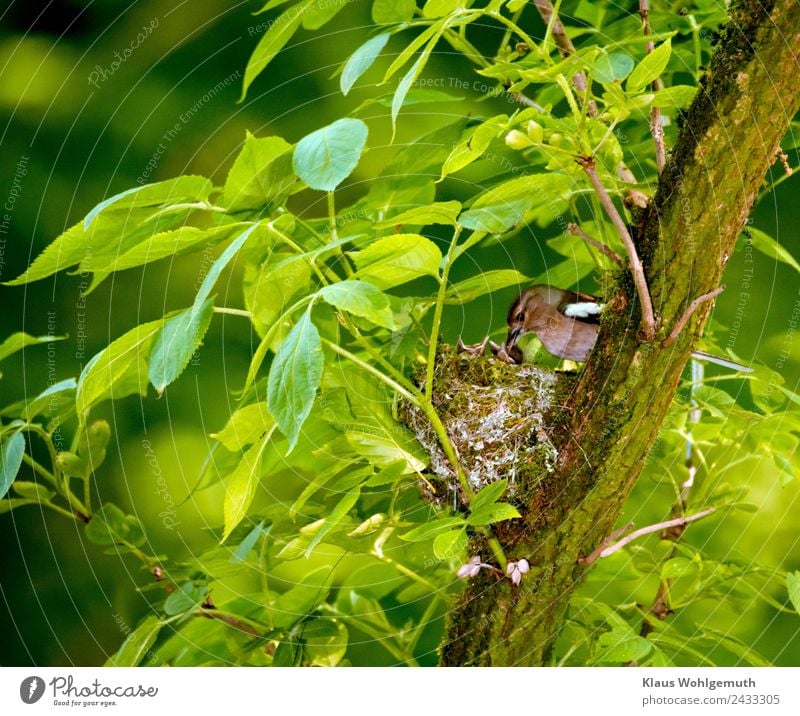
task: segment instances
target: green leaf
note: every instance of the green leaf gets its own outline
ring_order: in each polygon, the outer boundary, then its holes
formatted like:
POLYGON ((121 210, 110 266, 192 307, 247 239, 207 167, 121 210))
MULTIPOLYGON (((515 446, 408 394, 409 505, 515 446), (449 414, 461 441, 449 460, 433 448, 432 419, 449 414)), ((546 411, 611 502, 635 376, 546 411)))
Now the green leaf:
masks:
POLYGON ((401 535, 401 539, 411 542, 419 542, 428 540, 440 534, 452 531, 455 527, 462 528, 466 526, 465 520, 461 517, 443 517, 427 523, 420 525, 401 535))
POLYGON ((272 430, 262 436, 260 440, 249 448, 237 465, 227 483, 224 501, 224 528, 222 540, 224 542, 239 523, 245 517, 255 495, 256 488, 261 478, 261 469, 263 454, 272 435, 272 430))
POLYGON ((43 336, 35 337, 23 332, 17 332, 9 336, 0 346, 0 361, 19 351, 24 349, 29 346, 42 344, 62 340, 66 337, 62 336, 43 336))
POLYGON ((324 519, 321 525, 312 538, 305 551, 305 556, 308 558, 315 548, 331 530, 340 525, 350 510, 354 507, 360 496, 361 492, 361 486, 357 485, 349 490, 338 502, 324 519))
POLYGON ((632 57, 623 53, 603 53, 597 57, 590 66, 590 69, 593 79, 602 84, 610 84, 614 82, 619 82, 629 75, 633 69, 635 63, 632 57))
POLYGON ((468 544, 468 537, 465 529, 455 530, 456 531, 445 532, 436 536, 433 543, 433 550, 434 554, 438 559, 447 560, 459 557, 465 552, 468 544))
POLYGON ((347 95, 357 80, 369 69, 386 45, 391 35, 390 33, 383 33, 370 39, 355 51, 346 62, 340 78, 340 87, 343 95, 347 95))
POLYGON ((513 506, 507 503, 493 503, 481 507, 472 511, 467 519, 467 523, 472 526, 479 526, 491 524, 520 517, 518 510, 513 506))
POLYGON ((471 512, 475 512, 483 508, 487 507, 496 503, 505 492, 508 486, 508 481, 505 479, 500 479, 482 488, 473 498, 469 506, 471 512))
POLYGON ((275 19, 256 47, 248 62, 245 72, 240 102, 245 98, 248 89, 257 76, 261 73, 288 42, 298 29, 307 10, 319 0, 302 0, 275 19))
POLYGON ((751 227, 749 230, 752 247, 769 257, 786 264, 790 266, 795 270, 800 272, 800 266, 788 250, 766 233, 758 229, 751 227))
POLYGON ((397 234, 377 240, 359 252, 351 252, 358 269, 357 277, 368 281, 381 289, 391 288, 422 276, 437 276, 442 257, 440 250, 432 241, 418 234, 397 234))
POLYGON ((319 332, 311 320, 309 312, 306 311, 284 340, 272 364, 269 372, 267 401, 269 409, 281 430, 289 441, 289 451, 293 450, 297 442, 301 428, 312 408, 321 380, 324 362, 319 332))
POLYGON ((358 163, 367 140, 368 129, 365 123, 357 119, 343 118, 304 137, 295 148, 293 156, 293 166, 296 173, 309 187, 323 191, 332 191, 352 173, 358 163))
POLYGON ((198 306, 194 306, 181 312, 167 321, 155 340, 149 356, 148 377, 157 392, 160 396, 166 387, 179 377, 200 345, 209 327, 213 314, 214 302, 212 297, 198 306))
POLYGON ((505 128, 509 119, 507 115, 501 114, 486 120, 472 130, 454 147, 445 161, 441 171, 442 178, 465 167, 481 157, 491 143, 505 128))
POLYGON ((129 634, 118 651, 105 662, 106 667, 131 667, 140 665, 149 652, 156 640, 160 631, 164 624, 160 619, 154 616, 149 616, 142 620, 135 630, 129 634))
POLYGON ((483 295, 512 286, 517 287, 520 291, 525 287, 531 284, 531 280, 516 270, 502 269, 483 272, 473 277, 454 284, 448 288, 445 299, 447 303, 458 304, 464 304, 474 300, 483 295))
POLYGON ((164 606, 164 612, 169 616, 173 616, 194 610, 202 603, 208 591, 207 585, 202 583, 187 582, 180 585, 177 590, 170 594, 165 601, 164 606))
POLYGON ((260 536, 266 532, 263 530, 264 520, 250 531, 235 550, 229 561, 232 563, 238 563, 245 562, 255 546, 260 536))
POLYGON ((665 88, 656 92, 652 104, 664 110, 675 110, 683 108, 690 104, 697 92, 697 87, 684 85, 677 85, 665 88))
POLYGON ((454 10, 464 8, 469 4, 468 0, 428 0, 423 7, 423 16, 426 18, 439 18, 451 14, 454 10))
POLYGON ((6 438, 0 440, 0 498, 5 497, 16 478, 22 463, 26 443, 22 433, 17 432, 6 438))
POLYGON ((126 546, 130 548, 140 547, 146 540, 142 526, 138 518, 133 515, 127 515, 118 507, 111 503, 105 503, 100 509, 94 512, 90 521, 86 526, 86 536, 92 543, 104 546, 126 546))
POLYGON ((341 310, 366 319, 375 324, 390 329, 395 329, 395 323, 388 296, 370 283, 358 280, 346 280, 323 287, 319 292, 320 296, 328 303, 341 310))
POLYGON ((644 638, 636 634, 628 627, 622 627, 613 629, 600 635, 597 644, 599 648, 596 655, 590 663, 597 664, 625 664, 632 661, 639 661, 648 655, 652 649, 652 645, 644 638))
POLYGON ((641 90, 658 78, 664 71, 670 59, 672 51, 671 44, 671 40, 667 39, 652 52, 647 55, 636 67, 631 73, 627 81, 626 86, 627 92, 636 92, 641 90))
POLYGON ((381 486, 394 483, 399 481, 407 476, 406 461, 402 460, 395 460, 384 467, 377 473, 368 479, 364 485, 371 487, 381 486))
MULTIPOLYGON (((25 481, 16 481, 13 485, 13 489, 20 497, 37 502, 44 502, 53 498, 57 494, 53 491, 47 489, 38 483, 25 481)), ((0 475, 3 469, 0 466, 0 475)))
POLYGON ((392 100, 391 111, 392 126, 394 132, 396 128, 396 120, 400 110, 404 103, 406 96, 426 63, 430 53, 429 51, 424 51, 399 82, 392 100))
POLYGON ((786 585, 790 601, 795 610, 800 614, 800 571, 786 573, 786 585))
POLYGON ((447 202, 439 202, 410 209, 383 221, 378 224, 379 228, 408 225, 417 226, 423 226, 435 224, 456 225, 456 219, 462 208, 461 203, 457 201, 449 201, 447 202))
POLYGON ((261 208, 271 203, 281 205, 292 191, 302 187, 292 168, 292 146, 282 138, 276 136, 259 138, 248 133, 241 151, 234 162, 228 174, 223 191, 223 204, 232 211, 261 208))
POLYGON ((126 190, 101 202, 92 209, 84 219, 83 226, 84 231, 88 231, 94 220, 106 209, 112 205, 115 209, 141 207, 150 207, 161 206, 189 201, 206 201, 213 188, 211 181, 202 176, 186 175, 156 183, 148 184, 126 190))
POLYGON ((199 310, 201 305, 206 301, 221 273, 239 251, 255 230, 259 227, 260 223, 255 223, 243 231, 222 253, 214 262, 208 271, 195 298, 194 305, 195 310, 199 310))
POLYGON ((19 507, 29 505, 39 504, 38 500, 24 499, 16 499, 7 498, 3 499, 0 499, 0 515, 11 511, 19 507))
POLYGON ((134 393, 146 394, 147 370, 145 356, 149 354, 151 344, 163 324, 164 318, 147 323, 137 326, 114 341, 89 361, 79 377, 76 395, 76 407, 80 415, 84 414, 97 403, 107 398, 118 399, 134 393))
POLYGON ((372 19, 377 24, 387 24, 402 23, 410 21, 413 17, 416 10, 416 4, 415 0, 374 0, 372 7, 372 19))
POLYGON ((223 444, 226 449, 232 452, 237 452, 247 445, 254 443, 266 432, 273 428, 275 422, 267 408, 266 402, 262 401, 245 406, 235 411, 231 416, 223 429, 218 433, 211 434, 211 436, 223 444))
POLYGON ((348 630, 341 621, 329 619, 315 619, 308 627, 304 628, 302 634, 304 654, 310 666, 331 667, 338 665, 345 656, 349 644, 348 630), (322 629, 323 624, 328 628, 322 629))
POLYGON ((338 14, 351 0, 318 0, 314 4, 305 14, 302 25, 305 30, 318 30, 326 24, 338 14))
POLYGON ((293 303, 300 293, 308 290, 311 283, 311 269, 308 261, 303 257, 294 257, 281 261, 276 265, 268 260, 256 270, 248 271, 245 277, 246 289, 245 302, 257 320, 265 326, 270 327, 293 303))
POLYGON ((551 173, 530 175, 510 180, 490 189, 478 197, 469 209, 459 217, 459 223, 465 228, 475 231, 485 231, 491 233, 504 233, 523 220, 528 212, 544 204, 552 204, 568 201, 572 180, 564 174, 551 173))

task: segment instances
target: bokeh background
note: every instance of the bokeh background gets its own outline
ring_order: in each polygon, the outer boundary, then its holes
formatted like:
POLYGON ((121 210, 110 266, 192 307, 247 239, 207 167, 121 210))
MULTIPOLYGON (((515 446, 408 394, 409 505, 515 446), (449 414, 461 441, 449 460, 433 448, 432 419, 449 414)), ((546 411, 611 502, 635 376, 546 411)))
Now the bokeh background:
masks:
MULTIPOLYGON (((10 0, 0 12, 0 200, 12 206, 7 231, 0 234, 0 281, 17 277, 43 248, 102 199, 137 184, 187 173, 200 173, 221 184, 248 131, 261 136, 278 134, 293 142, 324 123, 351 112, 367 95, 341 96, 333 70, 365 39, 370 3, 356 0, 320 33, 301 32, 254 85, 245 101, 238 103, 244 66, 270 15, 252 16, 261 3, 220 0, 119 0, 30 2, 10 0)), ((97 480, 98 501, 111 500, 141 517, 155 550, 179 559, 213 545, 222 510, 222 488, 208 489, 185 501, 199 474, 208 446, 207 435, 222 426, 233 408, 232 390, 242 385, 252 348, 252 335, 243 320, 216 318, 199 357, 162 400, 130 398, 98 409, 114 429, 109 456, 97 480), (166 501, 157 477, 166 479, 175 526, 159 517, 166 501), (157 455, 157 471, 148 461, 148 443, 157 455)), ((101 664, 148 608, 147 595, 136 590, 148 577, 136 561, 105 555, 66 519, 30 507, 0 516, 0 664, 7 665, 101 664)), ((91 356, 130 327, 190 303, 207 258, 199 253, 114 275, 84 300, 80 295, 85 276, 62 274, 26 287, 0 287, 0 339, 15 331, 69 336, 66 340, 29 349, 2 364, 1 404, 38 393, 50 382, 76 376, 91 356)), ((800 340, 793 331, 792 310, 800 296, 798 273, 785 263, 755 252, 746 266, 744 250, 732 256, 726 274, 727 292, 717 301, 712 330, 723 347, 738 322, 734 351, 745 360, 756 359, 779 373, 794 390, 800 377, 800 340)), ((751 489, 747 499, 760 507, 758 514, 730 512, 722 527, 697 527, 700 542, 713 534, 715 548, 784 569, 800 569, 797 518, 800 494, 797 481, 783 481, 765 462, 743 463, 731 479, 751 489)), ((800 618, 758 604, 731 627, 734 633, 777 664, 800 665, 800 618)), ((800 178, 794 177, 766 196, 752 216, 753 225, 772 234, 799 260, 800 178)), ((475 339, 502 327, 513 289, 453 310, 446 317, 444 340, 475 339)), ((471 254, 483 269, 514 267, 529 276, 538 276, 555 257, 543 242, 555 229, 471 254)), ((469 86, 459 89, 462 101, 404 110, 399 141, 442 123, 448 114, 509 112, 502 99, 488 100, 469 86)), ((426 76, 473 80, 470 66, 445 48, 435 56, 426 76)), ((661 520, 671 498, 652 483, 645 483, 636 499, 654 499, 653 521, 661 520)), ((371 122, 370 147, 389 141, 389 122, 371 122)), ((386 158, 375 148, 358 167, 365 177, 386 158)), ((240 307, 241 297, 232 292, 225 302, 240 307)), ((486 27, 487 41, 497 39, 496 28, 486 27)))

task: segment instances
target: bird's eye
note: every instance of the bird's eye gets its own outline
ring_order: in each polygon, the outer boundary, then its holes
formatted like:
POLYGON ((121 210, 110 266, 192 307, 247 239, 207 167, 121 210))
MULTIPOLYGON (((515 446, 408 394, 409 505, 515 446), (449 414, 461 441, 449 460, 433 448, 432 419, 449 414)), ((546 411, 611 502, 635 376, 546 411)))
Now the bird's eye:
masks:
POLYGON ((515 316, 515 320, 520 322, 524 321, 525 316, 524 312, 520 312, 515 316))

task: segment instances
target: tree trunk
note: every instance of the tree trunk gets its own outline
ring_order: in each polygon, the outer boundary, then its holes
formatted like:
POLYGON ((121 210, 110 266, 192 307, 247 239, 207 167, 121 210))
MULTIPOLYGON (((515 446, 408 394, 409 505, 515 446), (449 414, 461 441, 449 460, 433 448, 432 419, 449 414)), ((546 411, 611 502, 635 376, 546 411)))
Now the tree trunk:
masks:
MULTIPOLYGON (((526 508, 519 526, 499 536, 510 558, 528 558, 532 568, 517 588, 484 572, 470 582, 451 612, 441 655, 442 665, 548 665, 572 593, 587 573, 579 558, 590 553, 612 530, 665 417, 691 349, 708 316, 711 304, 702 305, 677 341, 668 348, 639 340, 639 307, 629 276, 608 306, 597 345, 563 414, 554 416, 554 440, 560 451, 556 471, 525 497, 526 508)), ((800 90, 796 77, 800 48, 800 4, 795 0, 737 2, 731 9, 731 18, 694 102, 690 108, 653 202, 639 219, 636 233, 663 339, 693 299, 716 288, 776 150, 800 104, 800 90)), ((474 554, 489 551, 476 541, 474 554)))

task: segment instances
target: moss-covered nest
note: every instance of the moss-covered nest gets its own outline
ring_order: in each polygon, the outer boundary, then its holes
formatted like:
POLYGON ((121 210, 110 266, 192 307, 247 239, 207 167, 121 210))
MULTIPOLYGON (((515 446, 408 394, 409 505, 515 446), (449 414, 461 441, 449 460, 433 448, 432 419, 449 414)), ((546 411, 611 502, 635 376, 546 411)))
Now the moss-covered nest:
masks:
MULTIPOLYGON (((506 478, 509 482, 509 497, 525 494, 554 468, 558 453, 550 438, 545 419, 550 408, 559 402, 556 397, 560 375, 528 364, 509 365, 491 357, 457 353, 452 346, 441 346, 435 368, 433 402, 450 437, 472 489, 476 491, 495 480, 506 478)), ((431 457, 431 472, 446 483, 447 489, 428 496, 436 501, 447 500, 458 485, 453 468, 441 448, 436 435, 423 412, 406 402, 400 410, 401 420, 412 429, 419 441, 431 457)))

